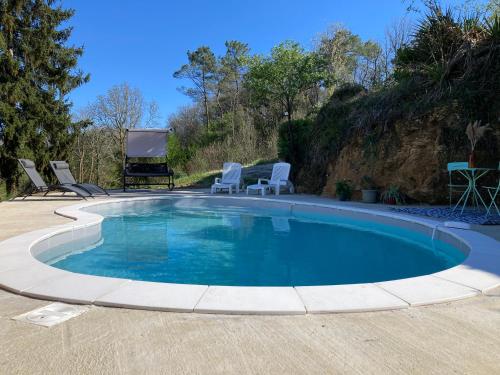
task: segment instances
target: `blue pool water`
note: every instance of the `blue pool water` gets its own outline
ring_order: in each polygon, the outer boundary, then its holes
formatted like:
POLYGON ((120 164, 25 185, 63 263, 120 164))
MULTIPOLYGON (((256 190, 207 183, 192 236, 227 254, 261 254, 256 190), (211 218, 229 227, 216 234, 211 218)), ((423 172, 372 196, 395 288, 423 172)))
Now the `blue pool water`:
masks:
MULTIPOLYGON (((51 262, 53 266, 78 273, 161 282, 218 285, 251 286, 289 286, 324 285, 374 282, 405 278, 432 273, 457 265, 463 261, 464 254, 446 243, 432 240, 428 237, 415 232, 391 226, 337 216, 296 213, 292 215, 284 211, 234 207, 202 208, 176 207, 171 203, 158 203, 126 209, 118 214, 101 212, 105 217, 102 227, 102 241, 92 248, 74 252, 51 262)), ((73 250, 79 250, 76 243, 73 250)))

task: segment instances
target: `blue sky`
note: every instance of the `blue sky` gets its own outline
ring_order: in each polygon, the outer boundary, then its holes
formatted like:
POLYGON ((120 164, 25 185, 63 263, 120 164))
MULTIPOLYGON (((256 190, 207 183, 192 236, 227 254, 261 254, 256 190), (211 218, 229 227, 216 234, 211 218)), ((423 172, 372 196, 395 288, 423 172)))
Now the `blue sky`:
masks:
POLYGON ((248 43, 253 53, 267 53, 275 45, 284 40, 295 40, 310 49, 314 37, 332 24, 341 23, 365 39, 382 40, 387 26, 405 15, 407 3, 400 0, 236 0, 219 0, 205 1, 191 0, 173 1, 151 0, 62 0, 62 6, 75 9, 76 13, 69 23, 74 29, 70 43, 84 46, 85 52, 79 63, 80 69, 91 74, 91 81, 70 93, 74 111, 93 101, 98 95, 103 94, 113 85, 125 82, 140 89, 147 100, 156 100, 159 106, 163 125, 166 118, 180 106, 187 104, 191 101, 176 89, 184 83, 172 77, 173 72, 187 61, 186 51, 195 49, 201 45, 208 45, 218 54, 224 54, 224 41, 234 39, 248 43))

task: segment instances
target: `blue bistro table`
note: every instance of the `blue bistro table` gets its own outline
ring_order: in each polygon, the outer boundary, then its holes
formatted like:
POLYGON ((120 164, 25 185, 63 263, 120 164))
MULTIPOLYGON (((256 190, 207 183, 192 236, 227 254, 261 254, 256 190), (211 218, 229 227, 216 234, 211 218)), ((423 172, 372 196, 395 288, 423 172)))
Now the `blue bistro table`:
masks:
POLYGON ((474 206, 478 208, 480 207, 480 203, 487 211, 488 207, 481 196, 477 188, 477 181, 486 174, 494 169, 488 168, 466 168, 457 170, 460 174, 466 178, 468 183, 466 189, 463 193, 461 197, 453 209, 454 212, 460 205, 463 201, 461 212, 462 214, 470 198, 474 206))

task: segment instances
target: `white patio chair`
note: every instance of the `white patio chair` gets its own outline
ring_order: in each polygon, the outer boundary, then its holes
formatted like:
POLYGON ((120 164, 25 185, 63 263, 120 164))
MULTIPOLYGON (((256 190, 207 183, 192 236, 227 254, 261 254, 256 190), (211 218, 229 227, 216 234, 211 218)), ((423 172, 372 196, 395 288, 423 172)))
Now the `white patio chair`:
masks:
POLYGON ((279 162, 281 163, 275 163, 273 166, 272 174, 270 179, 259 178, 257 184, 251 185, 247 187, 247 196, 250 191, 255 191, 259 192, 263 195, 267 194, 266 193, 274 191, 275 195, 279 195, 281 190, 284 188, 288 190, 290 194, 294 192, 294 187, 290 180, 288 179, 291 167, 290 163, 279 162))
POLYGON ((217 193, 219 191, 223 191, 227 190, 229 194, 232 194, 233 188, 238 194, 241 184, 241 171, 242 167, 240 163, 226 162, 223 165, 223 169, 222 178, 215 178, 214 184, 211 187, 211 194, 217 193))

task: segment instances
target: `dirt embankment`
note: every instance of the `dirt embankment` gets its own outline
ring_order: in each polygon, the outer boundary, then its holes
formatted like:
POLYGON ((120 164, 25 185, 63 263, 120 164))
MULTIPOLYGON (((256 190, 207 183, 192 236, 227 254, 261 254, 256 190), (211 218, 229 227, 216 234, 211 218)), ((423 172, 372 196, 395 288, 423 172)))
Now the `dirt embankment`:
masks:
MULTIPOLYGON (((357 191, 361 189, 362 176, 369 176, 381 190, 391 185, 395 185, 412 200, 429 203, 444 203, 447 199, 447 190, 448 176, 446 168, 447 163, 453 161, 464 161, 468 159, 469 149, 463 123, 459 125, 455 115, 438 112, 418 120, 397 122, 380 137, 369 153, 362 135, 353 135, 341 150, 338 156, 329 161, 326 172, 326 183, 323 189, 323 196, 335 196, 335 182, 346 179, 351 181, 357 191)), ((500 125, 496 123, 489 134, 479 143, 476 155, 478 166, 496 167, 500 159, 500 125)))

